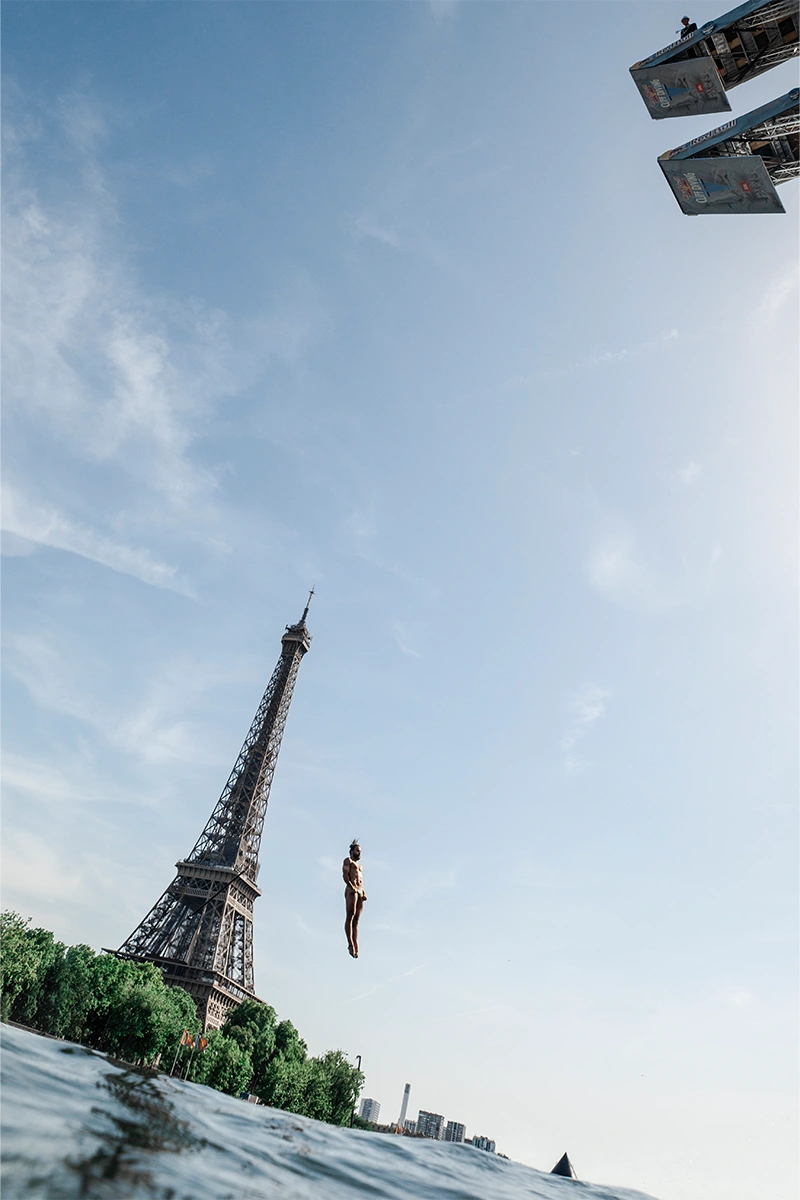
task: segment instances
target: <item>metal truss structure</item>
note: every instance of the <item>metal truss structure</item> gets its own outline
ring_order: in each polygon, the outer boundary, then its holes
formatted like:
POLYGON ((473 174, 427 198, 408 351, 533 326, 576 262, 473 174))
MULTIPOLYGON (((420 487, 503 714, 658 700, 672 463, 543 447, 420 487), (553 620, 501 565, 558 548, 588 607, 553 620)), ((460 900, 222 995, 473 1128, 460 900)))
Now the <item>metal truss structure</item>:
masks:
POLYGON ((710 34, 705 41, 706 48, 714 59, 726 87, 730 88, 768 70, 797 55, 800 50, 798 35, 799 9, 798 0, 773 0, 756 10, 741 17, 726 28, 710 34))
POLYGON ((717 144, 709 150, 708 157, 737 156, 748 156, 756 154, 761 157, 775 186, 800 176, 800 111, 795 111, 764 122, 748 131, 746 137, 736 137, 717 144))
POLYGON ((631 73, 640 89, 653 117, 690 115, 693 111, 729 111, 727 102, 711 95, 716 89, 708 87, 708 79, 701 69, 702 63, 715 74, 718 86, 727 91, 777 66, 800 53, 800 5, 797 0, 746 0, 746 2, 715 20, 705 24, 690 36, 681 39, 631 66, 631 73), (700 101, 695 109, 677 105, 666 111, 648 96, 646 86, 656 68, 661 68, 665 79, 671 76, 662 69, 681 64, 688 68, 682 73, 689 84, 709 93, 704 106, 700 101))
POLYGON ((300 663, 312 641, 306 626, 308 603, 298 624, 285 627, 280 657, 224 790, 190 855, 176 864, 177 876, 144 919, 115 954, 123 958, 152 962, 160 967, 167 982, 185 988, 195 1001, 205 1028, 220 1028, 229 1012, 246 998, 255 998, 253 963, 253 906, 261 892, 257 884, 260 844, 272 781, 300 663))
POLYGON ((785 97, 793 105, 748 126, 746 116, 730 123, 732 127, 729 136, 723 136, 726 126, 694 140, 698 156, 704 158, 725 158, 757 156, 761 158, 772 182, 777 185, 800 176, 800 108, 796 90, 785 97))

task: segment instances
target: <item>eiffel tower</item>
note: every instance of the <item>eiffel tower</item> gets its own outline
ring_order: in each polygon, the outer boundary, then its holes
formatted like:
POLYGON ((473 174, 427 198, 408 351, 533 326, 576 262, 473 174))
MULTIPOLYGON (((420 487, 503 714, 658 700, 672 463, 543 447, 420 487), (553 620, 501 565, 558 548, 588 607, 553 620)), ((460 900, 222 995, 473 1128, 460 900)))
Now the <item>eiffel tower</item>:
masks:
POLYGON ((272 780, 300 663, 312 641, 305 624, 313 589, 299 623, 286 626, 280 657, 225 788, 190 855, 176 864, 177 876, 148 914, 115 954, 122 958, 156 963, 161 969, 167 983, 183 987, 195 1000, 204 1028, 220 1028, 229 1012, 245 999, 255 997, 253 965, 253 906, 261 892, 257 884, 260 844, 272 780))

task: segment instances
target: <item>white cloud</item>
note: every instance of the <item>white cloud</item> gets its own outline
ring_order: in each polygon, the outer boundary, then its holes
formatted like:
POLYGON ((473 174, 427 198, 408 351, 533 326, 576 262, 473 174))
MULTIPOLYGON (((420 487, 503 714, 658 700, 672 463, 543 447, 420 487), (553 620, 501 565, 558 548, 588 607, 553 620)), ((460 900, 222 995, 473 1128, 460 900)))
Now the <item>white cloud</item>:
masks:
POLYGON ((60 512, 31 504, 13 486, 6 484, 2 491, 2 530, 30 544, 49 547, 72 553, 103 565, 115 571, 130 575, 145 583, 191 595, 191 590, 179 578, 175 567, 158 561, 145 548, 137 548, 115 542, 92 529, 70 520, 60 512))
POLYGON ((42 900, 75 900, 83 890, 83 881, 81 875, 73 866, 65 865, 50 845, 34 834, 17 830, 10 830, 5 833, 3 839, 3 882, 4 904, 14 904, 19 907, 17 896, 42 900))
POLYGON ((754 1000, 753 993, 747 989, 742 987, 733 987, 725 994, 723 1002, 726 1006, 734 1008, 746 1008, 751 1006, 754 1000))
POLYGON ((105 137, 104 114, 83 95, 68 96, 58 113, 44 115, 45 126, 59 125, 63 150, 60 173, 50 172, 47 199, 37 192, 35 173, 26 160, 27 138, 15 139, 4 185, 4 396, 7 456, 6 479, 12 494, 5 527, 20 538, 75 553, 159 587, 190 593, 190 586, 154 547, 172 539, 179 560, 192 545, 223 553, 241 526, 226 510, 209 436, 222 403, 252 385, 278 361, 294 363, 331 327, 314 286, 301 274, 288 279, 282 293, 250 317, 239 319, 197 302, 180 303, 146 292, 134 271, 113 192, 100 166, 99 148, 105 137))
POLYGON ((364 210, 353 222, 353 229, 356 239, 371 238, 396 249, 400 249, 400 238, 396 231, 385 223, 372 213, 364 210))
POLYGON ((771 279, 755 311, 753 325, 753 331, 758 339, 769 333, 773 333, 776 320, 786 312, 790 304, 796 297, 800 280, 800 269, 795 262, 771 279))
POLYGON ((665 572, 643 560, 636 549, 633 536, 624 530, 600 537, 590 552, 587 567, 587 573, 591 586, 606 598, 625 607, 644 612, 660 612, 688 599, 687 582, 682 579, 677 583, 665 578, 665 572))
POLYGON ((392 633, 396 644, 399 650, 405 655, 416 658, 420 657, 419 652, 410 646, 408 636, 402 624, 396 622, 392 627, 392 633))
POLYGON ((377 534, 377 524, 374 503, 367 507, 355 510, 345 519, 344 526, 346 531, 360 551, 364 545, 373 541, 377 534))
POLYGON ((92 732, 92 741, 101 741, 141 763, 158 765, 179 762, 224 768, 224 761, 201 721, 195 722, 186 716, 189 705, 198 705, 213 686, 237 678, 236 669, 220 665, 209 666, 205 661, 178 657, 158 664, 143 697, 132 697, 116 688, 114 680, 105 680, 99 664, 90 664, 82 657, 79 670, 67 652, 43 634, 21 634, 8 637, 4 649, 5 668, 43 709, 58 712, 86 725, 92 732))
POLYGON ((92 788, 75 782, 65 770, 7 751, 3 756, 2 775, 4 790, 16 792, 41 802, 61 805, 64 801, 89 803, 108 800, 108 791, 105 785, 92 788))
POLYGON ((587 556, 586 571, 590 585, 607 600, 630 610, 645 614, 658 614, 686 605, 700 602, 715 584, 714 570, 722 554, 720 543, 698 547, 691 556, 684 554, 670 556, 652 540, 649 544, 642 538, 636 540, 624 522, 617 522, 615 530, 599 536, 587 556))
POLYGON ((375 984, 366 991, 359 994, 341 1002, 344 1004, 348 1004, 357 1002, 373 994, 380 989, 400 980, 414 975, 428 966, 428 963, 421 963, 404 972, 394 975, 375 984))
POLYGON ((570 703, 571 721, 560 741, 560 747, 564 760, 564 764, 568 774, 577 774, 585 769, 586 764, 578 752, 577 747, 588 735, 592 728, 606 713, 606 701, 612 696, 609 691, 594 683, 586 682, 577 690, 570 703))
POLYGON ((455 18, 458 6, 461 0, 428 0, 428 6, 437 24, 441 24, 455 18))
MULTIPOLYGON (((652 352, 658 351, 675 342, 680 336, 679 331, 674 328, 663 332, 658 336, 634 346, 615 349, 606 349, 593 352, 562 366, 542 370, 537 373, 537 378, 559 378, 591 367, 610 367, 637 359, 652 352)), ((527 380, 522 377, 518 377, 513 386, 522 386, 523 382, 534 383, 533 377, 527 380)))
POLYGON ((605 594, 617 598, 623 595, 641 595, 649 591, 649 581, 646 573, 635 558, 632 539, 626 534, 608 536, 600 540, 591 551, 588 566, 589 579, 593 587, 605 594))
POLYGON ((682 483, 687 486, 693 483, 702 473, 703 469, 702 464, 696 461, 691 461, 678 471, 679 478, 682 483))

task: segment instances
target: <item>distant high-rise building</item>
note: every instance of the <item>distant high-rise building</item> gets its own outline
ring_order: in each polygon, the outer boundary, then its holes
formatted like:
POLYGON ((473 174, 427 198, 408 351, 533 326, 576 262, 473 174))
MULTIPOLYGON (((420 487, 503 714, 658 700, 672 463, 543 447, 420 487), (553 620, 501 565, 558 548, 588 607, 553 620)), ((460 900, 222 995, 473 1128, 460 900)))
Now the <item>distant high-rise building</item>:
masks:
POLYGON ((381 1105, 375 1099, 365 1098, 361 1102, 358 1115, 363 1119, 378 1124, 381 1105))
POLYGON ((424 1136, 437 1140, 442 1140, 445 1121, 443 1115, 428 1112, 420 1110, 418 1115, 416 1131, 424 1136))
POLYGON ((446 1142, 453 1142, 462 1143, 465 1139, 465 1126, 460 1123, 452 1121, 448 1121, 444 1131, 443 1140, 446 1142))
POLYGON ((400 1129, 404 1128, 410 1095, 411 1084, 406 1082, 403 1097, 400 1114, 397 1124, 400 1129))
POLYGON ((414 1119, 406 1118, 404 1122, 404 1128, 407 1132, 412 1134, 417 1132, 417 1123, 414 1119))
POLYGON ((473 1135, 472 1140, 473 1147, 489 1152, 494 1153, 496 1152, 496 1145, 495 1141, 479 1135, 473 1135))

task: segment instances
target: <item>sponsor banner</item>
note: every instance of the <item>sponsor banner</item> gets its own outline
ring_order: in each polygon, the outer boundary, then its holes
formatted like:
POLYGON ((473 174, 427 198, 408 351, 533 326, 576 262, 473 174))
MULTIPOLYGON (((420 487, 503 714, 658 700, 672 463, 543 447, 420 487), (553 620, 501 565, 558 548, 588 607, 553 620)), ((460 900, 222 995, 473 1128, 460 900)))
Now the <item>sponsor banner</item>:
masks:
POLYGON ((658 160, 683 212, 688 215, 769 213, 785 213, 784 209, 762 159, 758 156, 695 158, 688 160, 658 160))
POLYGON ((631 74, 652 118, 657 120, 666 118, 709 113, 727 112, 731 110, 723 84, 713 59, 709 56, 649 67, 632 69, 631 74))

